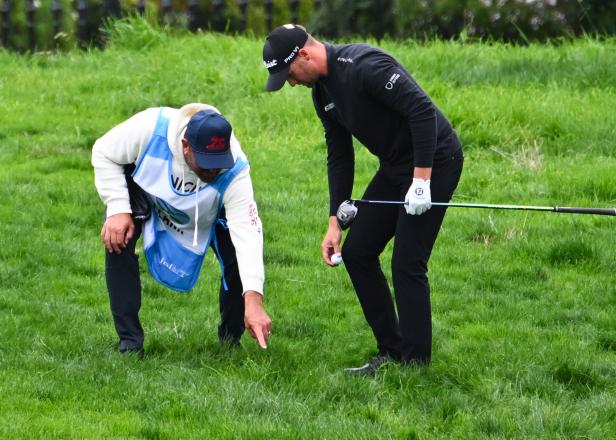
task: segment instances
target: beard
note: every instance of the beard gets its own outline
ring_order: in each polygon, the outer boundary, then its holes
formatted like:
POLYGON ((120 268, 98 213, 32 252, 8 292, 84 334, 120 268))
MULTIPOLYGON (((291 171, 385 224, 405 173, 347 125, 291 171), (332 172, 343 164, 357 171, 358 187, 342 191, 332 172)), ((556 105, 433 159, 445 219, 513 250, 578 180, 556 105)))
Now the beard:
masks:
POLYGON ((221 170, 222 169, 199 169, 196 173, 200 180, 205 183, 210 183, 215 180, 217 176, 218 176, 221 170))

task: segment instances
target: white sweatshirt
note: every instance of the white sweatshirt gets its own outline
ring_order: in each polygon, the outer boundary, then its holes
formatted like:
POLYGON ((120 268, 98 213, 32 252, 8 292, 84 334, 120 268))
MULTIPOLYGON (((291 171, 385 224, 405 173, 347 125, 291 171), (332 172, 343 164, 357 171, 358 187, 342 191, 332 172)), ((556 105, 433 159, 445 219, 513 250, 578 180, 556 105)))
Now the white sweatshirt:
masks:
MULTIPOLYGON (((92 164, 94 168, 96 189, 107 209, 107 217, 120 213, 131 213, 129 196, 123 169, 124 165, 136 163, 143 155, 155 128, 160 108, 145 109, 113 128, 95 142, 92 152, 92 164)), ((223 204, 232 241, 235 249, 244 293, 249 290, 263 294, 264 275, 262 226, 255 200, 248 165, 235 177, 223 195, 223 204)), ((181 140, 184 136, 186 125, 193 114, 204 109, 219 110, 207 104, 187 104, 180 109, 164 108, 164 115, 170 119, 167 138, 173 155, 172 166, 172 180, 177 191, 193 192, 196 188, 198 177, 186 164, 183 156, 181 140)), ((237 139, 232 132, 231 139, 231 148, 234 158, 245 156, 237 139)))

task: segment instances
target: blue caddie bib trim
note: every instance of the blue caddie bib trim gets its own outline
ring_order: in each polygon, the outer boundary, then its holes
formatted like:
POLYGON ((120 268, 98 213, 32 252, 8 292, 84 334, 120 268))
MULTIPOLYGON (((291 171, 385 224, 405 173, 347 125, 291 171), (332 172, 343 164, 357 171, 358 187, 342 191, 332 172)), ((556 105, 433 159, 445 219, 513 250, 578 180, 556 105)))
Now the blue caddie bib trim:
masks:
MULTIPOLYGON (((218 202, 218 208, 217 220, 214 226, 219 223, 223 226, 224 230, 229 228, 225 220, 219 216, 222 208, 222 196, 232 181, 243 168, 248 165, 248 162, 238 158, 233 168, 219 176, 212 184, 219 192, 221 195, 218 202)), ((211 229, 214 231, 214 244, 221 269, 223 287, 225 291, 229 291, 228 285, 226 281, 224 263, 220 254, 217 237, 215 235, 215 226, 211 229)))
POLYGON ((168 126, 170 121, 169 118, 164 117, 163 114, 164 107, 160 107, 159 113, 153 134, 142 156, 136 164, 135 169, 132 174, 133 178, 139 168, 146 155, 162 159, 169 159, 172 155, 168 144, 167 135, 168 126))
MULTIPOLYGON (((214 236, 214 245, 218 259, 221 269, 221 274, 224 291, 229 292, 229 288, 227 282, 226 283, 225 268, 224 263, 219 249, 218 240, 216 234, 214 236)), ((216 222, 216 224, 220 224, 226 231, 229 228, 224 218, 219 218, 216 222)), ((220 210, 220 203, 219 208, 220 210)))
POLYGON ((199 255, 194 252, 190 249, 180 244, 166 231, 157 229, 157 219, 153 223, 155 240, 151 244, 145 251, 145 255, 151 275, 159 283, 169 288, 180 292, 185 293, 191 290, 197 282, 200 272, 205 254, 199 255))

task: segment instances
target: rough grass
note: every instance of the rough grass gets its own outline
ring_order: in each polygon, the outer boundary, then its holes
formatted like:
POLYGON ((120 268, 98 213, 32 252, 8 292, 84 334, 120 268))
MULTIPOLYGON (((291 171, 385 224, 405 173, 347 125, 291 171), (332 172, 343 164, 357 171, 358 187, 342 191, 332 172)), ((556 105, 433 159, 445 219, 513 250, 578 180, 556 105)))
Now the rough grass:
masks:
MULTIPOLYGON (((320 260, 319 245, 326 226, 327 202, 324 140, 307 91, 288 88, 277 94, 265 94, 260 40, 204 34, 176 37, 137 27, 119 32, 110 51, 22 56, 0 52, 0 409, 0 438, 357 438, 446 439, 491 438, 616 438, 616 309, 614 223, 612 218, 539 213, 449 210, 430 265, 434 327, 434 360, 428 369, 389 367, 375 379, 345 378, 340 369, 360 363, 374 352, 374 343, 343 268, 329 269, 320 260), (95 139, 115 124, 147 106, 180 105, 194 101, 212 103, 228 115, 251 162, 256 195, 265 229, 268 309, 274 321, 274 337, 264 353, 246 336, 241 349, 232 352, 216 344, 218 264, 210 257, 197 288, 188 295, 173 294, 144 275, 143 319, 148 354, 144 361, 118 356, 103 276, 103 248, 97 240, 103 211, 94 188, 88 153, 95 139)), ((383 47, 400 58, 458 128, 466 148, 465 170, 455 200, 469 202, 587 206, 616 206, 616 115, 616 42, 585 39, 559 45, 519 47, 501 44, 382 42, 383 47)), ((375 170, 376 161, 358 145, 355 195, 360 195, 375 170)), ((388 273, 391 251, 387 249, 382 259, 388 273)))

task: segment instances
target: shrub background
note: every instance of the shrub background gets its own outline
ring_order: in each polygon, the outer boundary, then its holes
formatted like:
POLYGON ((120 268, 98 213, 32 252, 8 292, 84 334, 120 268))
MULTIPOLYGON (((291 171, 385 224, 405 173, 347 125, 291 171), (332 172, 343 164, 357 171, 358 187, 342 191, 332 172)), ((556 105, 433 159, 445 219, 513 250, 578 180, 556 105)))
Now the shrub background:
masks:
MULTIPOLYGON (((571 38, 585 34, 598 35, 614 35, 616 31, 616 2, 600 0, 340 0, 297 0, 298 22, 306 25, 313 33, 328 38, 347 38, 351 36, 430 39, 435 38, 467 38, 524 43, 554 39, 571 38)), ((218 12, 214 0, 197 0, 195 23, 197 28, 229 33, 244 32, 262 36, 269 31, 265 5, 270 3, 272 11, 271 26, 276 26, 291 21, 291 3, 287 0, 247 0, 246 30, 240 24, 240 10, 238 0, 225 0, 218 12)), ((61 35, 55 39, 51 27, 51 0, 39 0, 37 4, 37 36, 35 50, 46 50, 56 47, 67 48, 78 44, 78 15, 74 8, 76 3, 69 0, 60 0, 64 11, 61 35)), ((163 18, 160 1, 146 0, 146 10, 150 21, 169 25, 178 29, 186 29, 188 0, 172 0, 172 13, 163 18)), ((11 7, 9 48, 25 51, 29 48, 26 25, 26 0, 11 0, 11 7)), ((83 33, 84 44, 103 45, 106 37, 100 30, 104 23, 104 0, 85 0, 88 9, 86 17, 87 27, 83 33)), ((133 14, 138 10, 136 0, 119 0, 123 16, 133 14)))

